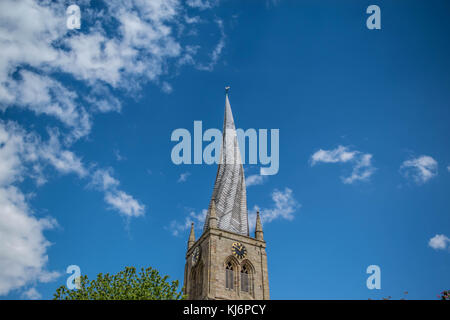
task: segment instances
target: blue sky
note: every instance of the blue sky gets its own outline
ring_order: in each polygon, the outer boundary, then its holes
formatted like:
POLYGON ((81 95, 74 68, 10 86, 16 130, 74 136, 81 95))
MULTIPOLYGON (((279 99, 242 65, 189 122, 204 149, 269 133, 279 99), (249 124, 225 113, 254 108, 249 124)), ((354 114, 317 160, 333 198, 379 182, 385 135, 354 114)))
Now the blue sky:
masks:
POLYGON ((216 165, 174 165, 169 157, 175 143, 169 140, 173 129, 185 128, 192 132, 194 120, 202 120, 204 128, 222 128, 225 84, 231 86, 230 99, 237 128, 280 129, 280 169, 277 175, 258 177, 259 165, 245 166, 247 179, 256 182, 246 190, 250 214, 257 205, 265 217, 264 228, 267 245, 270 289, 272 299, 377 299, 385 297, 416 299, 433 299, 450 284, 449 153, 450 83, 449 3, 445 1, 224 1, 131 1, 118 5, 88 0, 47 4, 30 0, 15 2, 7 0, 0 3, 0 269, 0 299, 51 298, 55 289, 66 282, 68 265, 76 265, 92 279, 98 273, 116 273, 126 266, 153 267, 182 282, 189 221, 196 222, 199 237, 203 211, 209 203, 216 172, 216 165), (73 2, 81 7, 81 30, 67 30, 65 10, 73 2), (381 8, 381 30, 368 30, 366 8, 373 3, 381 8), (381 267, 381 290, 368 290, 366 269, 370 264, 381 267))

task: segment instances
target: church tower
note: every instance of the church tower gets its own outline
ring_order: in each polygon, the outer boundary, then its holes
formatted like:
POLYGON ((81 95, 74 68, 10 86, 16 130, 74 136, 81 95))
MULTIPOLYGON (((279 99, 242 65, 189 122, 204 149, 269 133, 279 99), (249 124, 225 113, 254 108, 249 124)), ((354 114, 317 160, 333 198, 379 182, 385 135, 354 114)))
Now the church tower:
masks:
POLYGON ((256 299, 260 300, 269 299, 269 292, 266 247, 259 212, 257 214, 255 224, 255 237, 250 237, 249 232, 245 178, 240 152, 237 140, 235 125, 228 96, 228 88, 227 86, 225 100, 225 111, 221 152, 215 183, 204 226, 202 235, 196 241, 193 223, 191 226, 186 257, 184 280, 184 292, 189 299, 197 300, 204 299, 256 299))

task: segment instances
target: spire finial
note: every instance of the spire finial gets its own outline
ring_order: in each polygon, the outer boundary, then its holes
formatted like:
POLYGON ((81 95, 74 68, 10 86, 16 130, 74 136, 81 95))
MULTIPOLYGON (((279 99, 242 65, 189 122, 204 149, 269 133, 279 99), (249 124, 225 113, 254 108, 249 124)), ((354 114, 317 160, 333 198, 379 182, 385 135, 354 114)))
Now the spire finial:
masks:
POLYGON ((255 238, 258 240, 264 240, 263 236, 262 223, 261 225, 260 213, 258 209, 257 212, 255 228, 255 238))
POLYGON ((190 249, 195 242, 195 235, 194 226, 194 222, 191 223, 191 228, 189 237, 188 242, 188 250, 190 249))
POLYGON ((213 197, 211 200, 210 209, 209 222, 208 220, 209 226, 209 228, 217 228, 217 220, 216 209, 215 200, 213 197))
POLYGON ((225 89, 225 94, 227 95, 230 89, 230 86, 226 86, 225 89))

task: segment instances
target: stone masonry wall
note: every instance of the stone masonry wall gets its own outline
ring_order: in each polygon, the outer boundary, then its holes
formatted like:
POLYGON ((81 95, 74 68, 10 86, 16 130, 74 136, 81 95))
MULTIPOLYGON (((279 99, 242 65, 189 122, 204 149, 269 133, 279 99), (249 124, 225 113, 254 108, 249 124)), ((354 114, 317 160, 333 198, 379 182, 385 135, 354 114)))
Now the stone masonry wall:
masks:
POLYGON ((266 249, 266 245, 265 241, 260 240, 219 229, 214 228, 206 231, 194 244, 187 252, 186 257, 185 282, 185 289, 189 296, 190 281, 190 277, 192 266, 191 254, 196 246, 200 246, 201 250, 200 260, 194 267, 201 263, 203 264, 203 281, 202 296, 193 298, 200 299, 270 299, 269 290, 266 249), (249 293, 240 291, 240 270, 246 261, 251 268, 251 288, 249 293), (228 261, 231 261, 234 267, 234 290, 227 289, 225 283, 225 266, 228 261), (232 254, 231 247, 234 242, 240 242, 247 248, 247 256, 243 260, 235 258, 232 254))

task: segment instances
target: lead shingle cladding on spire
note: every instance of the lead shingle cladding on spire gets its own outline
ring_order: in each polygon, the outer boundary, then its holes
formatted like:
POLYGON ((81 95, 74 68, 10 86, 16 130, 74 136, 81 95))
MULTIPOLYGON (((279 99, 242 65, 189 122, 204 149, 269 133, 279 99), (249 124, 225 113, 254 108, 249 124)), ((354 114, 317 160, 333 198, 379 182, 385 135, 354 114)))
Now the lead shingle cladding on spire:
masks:
MULTIPOLYGON (((225 103, 225 111, 221 152, 218 168, 211 201, 215 201, 217 221, 217 228, 248 236, 249 234, 246 193, 245 178, 240 151, 237 139, 235 125, 227 93, 225 103)), ((209 225, 209 221, 211 206, 210 204, 204 226, 204 231, 206 231, 209 225)))

